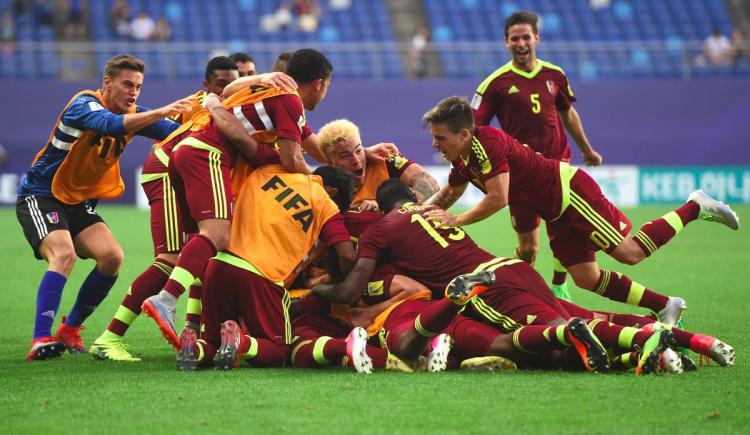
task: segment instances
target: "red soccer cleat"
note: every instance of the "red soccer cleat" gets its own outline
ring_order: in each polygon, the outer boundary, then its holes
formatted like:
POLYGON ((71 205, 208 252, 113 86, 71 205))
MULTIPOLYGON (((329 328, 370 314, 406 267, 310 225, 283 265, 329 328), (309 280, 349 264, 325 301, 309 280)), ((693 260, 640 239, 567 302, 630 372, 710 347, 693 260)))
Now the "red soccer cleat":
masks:
POLYGON ((74 327, 65 324, 66 316, 62 316, 62 322, 55 334, 55 338, 62 342, 69 353, 86 353, 87 349, 80 335, 80 331, 86 327, 82 326, 74 327))
POLYGON ((65 346, 58 338, 49 336, 50 337, 44 337, 32 340, 32 346, 25 358, 26 361, 37 360, 44 360, 52 358, 56 358, 62 356, 65 350, 65 346))

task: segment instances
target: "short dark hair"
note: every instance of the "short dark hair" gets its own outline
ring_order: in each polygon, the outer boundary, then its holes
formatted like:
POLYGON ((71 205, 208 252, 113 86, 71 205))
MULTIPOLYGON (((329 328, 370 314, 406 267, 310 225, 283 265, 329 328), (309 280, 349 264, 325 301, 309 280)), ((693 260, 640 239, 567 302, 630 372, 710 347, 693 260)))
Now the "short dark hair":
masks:
POLYGON ((285 51, 280 54, 274 62, 272 69, 273 72, 286 72, 286 64, 283 69, 281 66, 282 63, 287 63, 294 53, 294 51, 290 50, 289 51, 285 51))
POLYGON ((451 96, 442 100, 430 110, 424 114, 422 119, 425 124, 430 123, 445 124, 454 133, 458 133, 461 129, 465 128, 471 131, 474 127, 474 122, 472 109, 466 98, 459 96, 451 96))
POLYGON ((352 175, 345 169, 328 165, 324 165, 315 169, 314 174, 321 177, 325 186, 336 188, 337 192, 332 198, 341 212, 348 210, 354 197, 355 187, 352 175))
POLYGON ((527 24, 531 25, 534 34, 538 34, 538 26, 539 16, 535 12, 525 11, 517 11, 512 14, 505 19, 505 37, 507 40, 509 33, 509 28, 515 25, 520 24, 527 24))
POLYGON ((206 81, 210 81, 211 77, 215 71, 220 70, 238 70, 236 63, 227 56, 218 56, 209 60, 208 64, 207 64, 204 77, 206 81))
POLYGON ((251 62, 255 63, 253 58, 250 54, 241 52, 237 52, 230 54, 228 57, 234 62, 251 62))
POLYGON ((318 79, 327 79, 331 74, 333 70, 333 66, 323 53, 317 50, 309 48, 296 50, 289 60, 287 66, 287 74, 293 78, 299 84, 303 84, 310 83, 318 79))
POLYGON ((146 65, 142 60, 134 56, 125 54, 117 55, 111 58, 106 62, 103 74, 111 79, 117 76, 123 69, 131 70, 145 74, 146 65))
POLYGON ((378 206, 383 213, 389 213, 394 207, 398 203, 402 201, 418 202, 416 195, 411 189, 398 178, 391 178, 380 185, 376 193, 376 199, 378 206))

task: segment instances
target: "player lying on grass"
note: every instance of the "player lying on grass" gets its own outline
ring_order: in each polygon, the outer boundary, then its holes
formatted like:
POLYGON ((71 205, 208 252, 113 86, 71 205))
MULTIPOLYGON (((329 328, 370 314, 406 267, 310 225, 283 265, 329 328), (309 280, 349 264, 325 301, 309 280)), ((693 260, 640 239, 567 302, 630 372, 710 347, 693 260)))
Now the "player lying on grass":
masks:
MULTIPOLYGON (((492 325, 508 333, 523 337, 527 325, 563 325, 573 317, 563 306, 578 307, 553 296, 542 277, 527 264, 518 260, 497 258, 478 247, 460 227, 433 226, 427 223, 422 216, 425 211, 434 210, 435 206, 415 203, 412 191, 397 180, 389 180, 378 189, 378 202, 381 209, 388 214, 367 229, 360 240, 357 263, 344 282, 334 287, 321 287, 316 290, 330 298, 344 298, 344 303, 358 297, 377 262, 388 263, 431 290, 433 299, 442 298, 442 291, 454 277, 483 270, 494 272, 496 280, 487 290, 471 298, 463 314, 492 325)), ((674 329, 674 333, 666 328, 645 330, 617 325, 597 319, 594 313, 580 308, 579 312, 589 316, 592 331, 607 348, 633 350, 636 346, 643 349, 661 349, 674 342, 716 359, 723 365, 732 365, 734 356, 734 349, 717 339, 674 329)), ((652 351, 644 353, 640 366, 653 362, 652 351)))
MULTIPOLYGON (((122 337, 141 312, 141 306, 146 299, 158 293, 164 286, 177 260, 179 253, 187 238, 183 226, 181 214, 175 203, 175 196, 167 171, 167 166, 172 148, 188 131, 176 139, 157 145, 144 164, 141 183, 148 200, 151 212, 151 230, 155 257, 154 262, 132 282, 124 299, 107 328, 96 340, 89 351, 94 359, 135 362, 141 360, 129 353, 122 337)), ((225 86, 237 77, 237 67, 231 59, 221 56, 210 60, 206 67, 205 79, 203 83, 204 88, 194 94, 192 111, 183 114, 175 120, 186 123, 202 109, 201 105, 208 94, 221 94, 225 86)), ((276 89, 285 88, 292 92, 297 85, 287 76, 277 73, 251 76, 248 81, 256 84, 266 84, 276 89)), ((200 322, 200 286, 195 284, 190 287, 186 325, 198 330, 200 322)))
POLYGON ((567 270, 577 285, 613 300, 647 308, 657 313, 660 321, 671 326, 675 325, 686 306, 682 298, 665 296, 643 286, 620 273, 600 269, 594 254, 601 249, 620 262, 632 265, 640 262, 669 241, 689 223, 697 219, 721 223, 736 230, 740 224, 736 214, 726 205, 711 198, 700 190, 691 193, 686 204, 660 218, 647 223, 633 236, 629 235, 631 224, 627 217, 604 196, 595 181, 585 172, 566 163, 548 159, 496 128, 475 126, 470 104, 463 97, 450 97, 441 101, 423 116, 433 138, 433 147, 451 162, 450 181, 429 201, 440 208, 425 211, 417 222, 433 233, 436 226, 448 228, 471 224, 485 219, 508 205, 522 205, 533 210, 546 221, 552 252, 567 270), (485 197, 475 206, 456 216, 447 211, 463 193, 470 182, 485 193, 485 197))
POLYGON ((72 353, 86 352, 86 348, 80 335, 83 323, 106 296, 116 281, 123 258, 122 248, 94 208, 98 199, 118 198, 124 192, 124 183, 120 177, 119 162, 121 154, 135 134, 161 140, 177 128, 176 124, 163 118, 189 109, 190 102, 182 99, 153 111, 136 105, 144 78, 145 64, 138 58, 127 55, 118 55, 107 61, 101 90, 84 90, 72 97, 63 110, 43 149, 37 154, 31 167, 19 186, 16 209, 19 222, 36 258, 47 260, 48 267, 38 287, 34 332, 31 348, 25 360, 45 359, 61 356, 66 347, 72 353), (74 305, 53 336, 50 329, 59 310, 63 289, 77 257, 94 259, 97 263, 80 288, 74 305))

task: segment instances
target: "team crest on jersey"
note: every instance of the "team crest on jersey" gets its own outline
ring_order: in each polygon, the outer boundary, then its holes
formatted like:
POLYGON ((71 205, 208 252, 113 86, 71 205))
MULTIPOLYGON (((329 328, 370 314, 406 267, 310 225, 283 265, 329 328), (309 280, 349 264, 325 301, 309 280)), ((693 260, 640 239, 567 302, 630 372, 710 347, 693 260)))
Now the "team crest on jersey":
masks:
POLYGON ((547 80, 546 83, 549 92, 554 95, 556 90, 556 84, 551 80, 547 80))
POLYGON ((55 224, 59 223, 59 216, 58 212, 48 212, 46 215, 47 219, 51 224, 55 224))
POLYGON ((366 290, 366 294, 370 296, 379 296, 384 294, 384 281, 379 281, 369 282, 366 290))

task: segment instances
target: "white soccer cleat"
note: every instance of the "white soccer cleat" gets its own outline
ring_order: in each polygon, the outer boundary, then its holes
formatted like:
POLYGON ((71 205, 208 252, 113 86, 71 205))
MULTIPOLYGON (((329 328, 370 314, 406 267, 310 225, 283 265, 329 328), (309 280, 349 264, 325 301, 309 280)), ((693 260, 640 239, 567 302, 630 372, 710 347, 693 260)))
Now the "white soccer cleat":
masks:
POLYGON ((671 328, 677 325, 682 315, 683 311, 687 309, 686 301, 680 297, 671 297, 670 295, 667 305, 661 310, 657 314, 659 322, 664 324, 671 328))
POLYGON ((366 352, 366 348, 368 337, 366 330, 360 327, 356 327, 351 331, 346 339, 346 352, 357 373, 364 373, 371 374, 373 369, 372 361, 366 352))
POLYGON ((687 201, 695 201, 700 207, 699 219, 703 220, 721 223, 734 230, 739 229, 739 218, 735 212, 727 205, 720 201, 713 199, 702 190, 698 189, 690 194, 687 201))
POLYGON ((443 333, 434 337, 431 342, 431 348, 427 357, 427 367, 429 372, 440 372, 446 370, 448 363, 448 356, 452 347, 452 339, 448 334, 443 333))
POLYGON ((710 351, 710 358, 716 362, 723 367, 729 367, 734 366, 736 354, 734 349, 729 345, 717 339, 713 344, 710 351))
POLYGON ((660 361, 660 366, 661 370, 668 373, 677 374, 683 373, 684 369, 682 360, 680 356, 677 352, 670 348, 668 348, 663 352, 659 355, 660 361))

